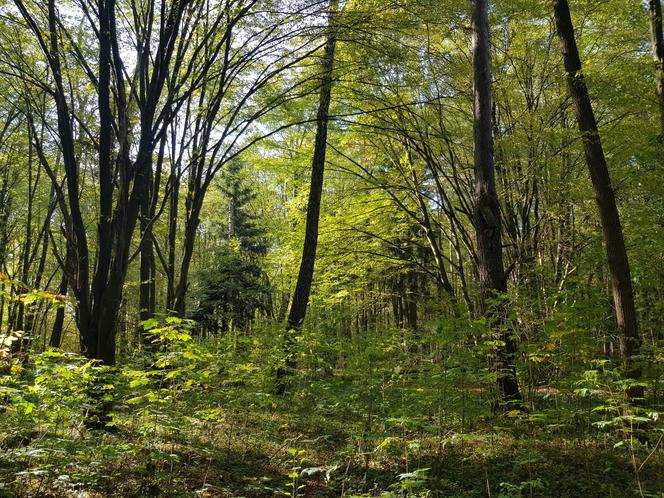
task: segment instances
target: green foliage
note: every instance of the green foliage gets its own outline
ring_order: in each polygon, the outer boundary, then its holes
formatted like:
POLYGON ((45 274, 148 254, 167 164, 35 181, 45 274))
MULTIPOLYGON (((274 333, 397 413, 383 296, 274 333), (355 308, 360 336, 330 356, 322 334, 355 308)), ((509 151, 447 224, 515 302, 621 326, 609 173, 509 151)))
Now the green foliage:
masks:
POLYGON ((217 251, 212 267, 200 279, 198 290, 196 294, 197 305, 192 313, 192 317, 212 332, 221 331, 227 331, 230 324, 241 330, 245 330, 249 323, 255 316, 257 312, 266 312, 268 308, 271 290, 267 283, 262 268, 254 261, 242 253, 240 246, 231 242, 217 251))
POLYGON ((199 339, 194 322, 172 317, 143 323, 153 339, 153 351, 112 370, 75 355, 52 351, 34 356, 34 365, 19 366, 2 376, 3 412, 0 416, 0 467, 6 490, 25 496, 39 496, 41 488, 66 493, 76 489, 96 490, 108 496, 163 494, 192 496, 200 490, 233 495, 272 495, 307 496, 314 491, 335 496, 483 496, 488 486, 494 496, 633 496, 640 483, 645 493, 656 490, 663 463, 654 448, 662 434, 661 413, 633 408, 626 414, 620 374, 607 362, 597 362, 568 388, 564 382, 547 393, 533 392, 530 412, 512 417, 491 417, 488 401, 491 387, 483 354, 464 345, 460 320, 435 323, 425 334, 407 334, 395 328, 379 336, 366 334, 345 342, 306 329, 298 345, 299 375, 288 400, 271 394, 272 349, 279 347, 274 328, 261 328, 242 338, 216 337, 214 343, 199 339), (99 399, 99 390, 114 402, 111 421, 117 432, 91 431, 85 420, 99 399), (632 458, 637 462, 638 473, 633 472, 632 458))
MULTIPOLYGON (((662 146, 645 2, 577 0, 571 6, 584 71, 598 119, 628 249, 643 345, 632 361, 642 369, 639 379, 626 379, 597 209, 565 83, 549 2, 530 0, 490 2, 496 176, 509 292, 485 301, 501 320, 484 320, 474 220, 470 16, 468 0, 420 1, 349 0, 342 3, 314 280, 303 327, 285 332, 284 324, 301 259, 315 128, 323 2, 259 0, 225 38, 224 24, 242 11, 240 2, 192 2, 183 15, 189 31, 172 39, 192 46, 205 39, 196 57, 166 71, 174 101, 162 96, 165 141, 152 154, 151 216, 142 212, 137 225, 150 224, 152 238, 133 233, 117 319, 117 361, 113 368, 85 357, 76 323, 86 296, 72 286, 80 283, 68 209, 63 209, 61 196, 69 196, 52 93, 53 76, 36 40, 9 1, 0 5, 0 496, 143 496, 581 497, 643 497, 663 494, 664 247, 662 146), (514 360, 525 406, 496 413, 490 408, 498 396, 496 362, 509 337, 519 345, 514 360), (296 365, 286 397, 274 396, 274 371, 282 364, 284 338, 291 339, 296 365), (173 297, 187 243, 194 244, 183 317, 175 316, 173 297), (144 241, 154 250, 150 280, 138 268, 144 241), (62 319, 64 339, 57 350, 48 348, 57 312, 62 319), (223 14, 213 33, 195 15, 223 14), (645 387, 645 399, 631 404, 625 394, 636 386, 645 387), (151 309, 139 309, 139 290, 147 287, 151 309), (199 72, 208 61, 212 71, 193 83, 199 72), (303 58, 277 57, 290 48, 303 58), (53 290, 62 277, 69 290, 53 290), (209 141, 196 134, 209 127, 209 141)), ((94 77, 100 42, 76 2, 65 2, 57 28, 79 167, 81 213, 89 240, 88 269, 100 264, 99 166, 99 94, 94 77)), ((130 144, 110 147, 117 214, 125 208, 117 187, 126 185, 122 153, 136 154, 147 77, 161 73, 125 65, 130 144)), ((121 57, 139 43, 144 3, 116 2, 121 57)), ((26 0, 48 42, 48 21, 40 2, 26 0)), ((119 75, 112 71, 111 94, 120 101, 119 75)), ((116 115, 113 140, 123 131, 123 119, 116 115)), ((148 43, 148 67, 158 60, 148 43)))
POLYGON ((266 230, 251 210, 251 203, 256 199, 256 192, 249 184, 246 168, 241 162, 235 161, 228 165, 220 180, 220 192, 224 195, 226 216, 213 221, 214 230, 225 240, 214 250, 207 266, 199 275, 194 297, 196 304, 191 316, 210 332, 228 332, 234 328, 245 331, 257 313, 269 313, 272 289, 265 271, 262 260, 268 251, 266 230))

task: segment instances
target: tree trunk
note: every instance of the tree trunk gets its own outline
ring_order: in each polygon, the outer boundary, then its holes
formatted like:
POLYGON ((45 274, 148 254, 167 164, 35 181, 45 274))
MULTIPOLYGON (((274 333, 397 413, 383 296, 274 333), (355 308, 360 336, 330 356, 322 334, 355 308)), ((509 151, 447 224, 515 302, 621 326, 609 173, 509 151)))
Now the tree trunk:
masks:
POLYGON ((285 377, 293 372, 296 366, 296 361, 294 349, 296 331, 300 329, 305 318, 313 277, 318 238, 318 232, 326 153, 329 112, 336 41, 336 30, 333 24, 338 7, 338 0, 329 0, 327 36, 321 66, 321 84, 318 103, 316 136, 312 161, 310 189, 308 200, 304 243, 300 267, 286 326, 283 364, 278 367, 276 373, 276 394, 284 394, 287 384, 285 377))
MULTIPOLYGON (((639 379, 641 372, 639 366, 634 364, 633 357, 639 354, 641 342, 639 337, 630 270, 621 224, 604 152, 602 146, 594 113, 583 74, 567 0, 553 0, 555 19, 570 94, 574 102, 578 126, 582 136, 586 161, 589 171, 599 212, 607 254, 617 321, 620 334, 620 349, 626 376, 631 379, 639 379)), ((629 390, 628 395, 633 399, 643 397, 643 389, 637 387, 629 390)))
MULTIPOLYGON (((147 179, 148 187, 141 203, 141 240, 140 265, 140 281, 139 298, 140 320, 144 321, 154 317, 156 310, 156 275, 155 246, 153 232, 153 224, 157 214, 157 204, 159 200, 159 194, 167 134, 164 133, 160 144, 157 161, 153 172, 151 160, 147 169, 147 179)), ((151 347, 152 343, 148 334, 141 327, 140 331, 145 345, 151 347)))
MULTIPOLYGON (((151 208, 151 199, 150 195, 145 195, 141 202, 141 223, 140 275, 139 298, 139 318, 141 322, 152 318, 154 315, 152 292, 154 288, 154 271, 155 267, 154 254, 154 249, 152 237, 151 208)), ((139 328, 145 346, 149 346, 150 342, 146 332, 141 325, 139 328)), ((150 166, 149 179, 150 188, 154 188, 152 177, 152 172, 150 166)))
MULTIPOLYGON (((6 272, 6 260, 8 237, 8 222, 11 209, 11 199, 9 181, 9 168, 5 168, 2 177, 2 185, 0 188, 0 273, 6 272)), ((5 290, 5 279, 0 277, 0 331, 2 326, 4 318, 5 300, 4 296, 5 290)))
POLYGON ((501 399, 493 406, 497 407, 522 401, 516 376, 516 341, 512 332, 506 329, 506 303, 504 297, 507 287, 502 255, 501 226, 501 217, 495 181, 493 145, 492 106, 492 88, 487 0, 472 0, 473 61, 474 105, 474 148, 475 194, 474 219, 478 251, 480 284, 482 292, 482 306, 489 334, 505 344, 496 347, 495 355, 492 362, 497 375, 497 383, 501 399))
MULTIPOLYGON (((32 289, 41 290, 42 286, 42 280, 44 275, 49 246, 49 238, 48 234, 50 230, 51 218, 56 206, 55 201, 55 191, 52 186, 49 200, 49 204, 46 216, 38 238, 37 245, 41 242, 41 251, 35 275, 32 284, 32 289)), ((33 303, 25 309, 24 328, 26 336, 32 336, 34 332, 37 313, 37 308, 36 303, 33 303)), ((37 246, 34 250, 37 251, 37 246)))
POLYGON ((405 277, 406 283, 406 287, 404 295, 404 304, 408 329, 413 332, 417 331, 418 325, 417 302, 417 298, 416 298, 418 290, 417 285, 417 275, 413 272, 409 272, 405 277))
POLYGON ((196 235, 200 221, 200 206, 195 201, 186 223, 184 237, 182 256, 182 261, 180 267, 180 273, 177 286, 174 293, 174 303, 173 308, 177 315, 181 317, 185 317, 186 307, 186 295, 189 285, 188 275, 193 255, 196 235))
POLYGON ((168 233, 167 280, 168 290, 167 288, 166 308, 167 312, 173 311, 175 302, 175 260, 176 252, 177 230, 179 199, 180 182, 178 172, 174 169, 177 167, 173 164, 171 172, 171 186, 172 190, 170 195, 169 204, 169 228, 168 233))
MULTIPOLYGON (((63 305, 57 309, 54 324, 49 342, 49 346, 55 348, 59 348, 62 341, 62 336, 65 314, 65 306, 63 305)), ((61 281, 58 287, 58 295, 63 296, 67 295, 68 285, 68 280, 64 272, 61 281)))
POLYGON ((664 38, 662 24, 662 11, 661 0, 649 0, 650 27, 651 31, 652 49, 656 70, 656 90, 658 99, 660 115, 660 132, 664 138, 664 38))
MULTIPOLYGON (((21 268, 18 279, 23 284, 28 285, 31 263, 33 228, 32 224, 35 200, 39 182, 39 174, 37 174, 33 184, 33 161, 32 130, 28 128, 28 138, 27 205, 27 216, 25 228, 25 237, 21 253, 21 268)), ((30 342, 29 332, 26 328, 26 315, 29 313, 27 309, 30 305, 20 300, 16 302, 12 326, 14 330, 21 331, 22 335, 20 339, 12 343, 12 353, 26 353, 30 342)), ((17 294, 22 293, 18 289, 17 294)))

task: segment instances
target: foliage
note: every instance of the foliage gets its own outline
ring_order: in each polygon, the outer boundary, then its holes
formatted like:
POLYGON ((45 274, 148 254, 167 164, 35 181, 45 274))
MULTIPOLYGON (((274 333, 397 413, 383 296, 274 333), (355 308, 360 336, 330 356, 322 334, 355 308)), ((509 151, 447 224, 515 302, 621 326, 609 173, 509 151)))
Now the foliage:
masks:
POLYGON ((230 336, 216 337, 213 343, 196 339, 193 322, 171 319, 145 324, 156 344, 149 363, 141 356, 113 371, 73 354, 48 351, 35 357, 34 369, 18 368, 2 376, 3 413, 0 417, 1 471, 7 496, 39 496, 47 491, 67 497, 83 490, 110 496, 192 496, 198 493, 261 496, 280 494, 292 496, 483 496, 488 488, 494 496, 639 496, 639 485, 644 494, 658 492, 664 463, 656 446, 664 431, 657 412, 618 417, 620 380, 605 363, 582 375, 569 388, 562 384, 533 395, 529 413, 497 418, 490 416, 486 391, 480 388, 486 367, 479 356, 461 361, 451 352, 462 348, 443 327, 434 327, 424 338, 404 337, 400 330, 390 331, 380 342, 368 336, 332 345, 307 334, 300 345, 302 372, 289 399, 271 394, 272 378, 263 374, 270 359, 269 329, 257 333, 267 339, 263 344, 245 336, 246 344, 234 347, 230 336), (114 401, 112 423, 117 432, 91 430, 86 423, 87 413, 97 398, 90 386, 101 386, 114 401), (342 375, 331 375, 325 363, 344 368, 342 375))
POLYGON ((0 496, 147 496, 642 497, 662 494, 664 349, 664 155, 650 34, 649 2, 574 0, 570 4, 582 65, 607 158, 630 263, 641 341, 638 378, 627 378, 599 217, 559 53, 550 1, 520 0, 490 2, 494 153, 508 291, 493 302, 482 295, 474 212, 472 48, 469 1, 349 0, 340 3, 323 191, 313 285, 303 326, 283 333, 302 255, 328 2, 303 0, 98 2, 0 1, 0 496), (507 338, 518 343, 514 362, 524 404, 497 407, 496 367, 507 338), (285 396, 273 395, 275 370, 284 365, 284 339, 291 339, 296 364, 285 396), (102 4, 114 9, 113 29, 101 29, 102 4), (183 14, 168 44, 169 12, 183 14), (113 37, 116 51, 102 58, 106 34, 113 37), (627 400, 634 386, 646 388, 644 400, 627 400), (484 320, 485 304, 500 312, 497 321, 484 320))

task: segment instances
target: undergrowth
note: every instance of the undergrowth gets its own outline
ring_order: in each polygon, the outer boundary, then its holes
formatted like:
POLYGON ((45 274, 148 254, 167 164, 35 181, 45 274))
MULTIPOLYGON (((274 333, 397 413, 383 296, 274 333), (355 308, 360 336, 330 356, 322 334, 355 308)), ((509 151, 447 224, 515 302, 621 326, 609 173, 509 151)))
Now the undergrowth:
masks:
MULTIPOLYGON (((272 329, 250 336, 203 339, 195 335, 192 321, 147 322, 154 339, 150 354, 125 359, 113 370, 74 354, 48 351, 32 357, 28 363, 8 359, 0 383, 0 497, 287 496, 551 497, 660 496, 664 489, 663 426, 655 399, 648 399, 643 409, 624 405, 625 386, 608 361, 592 362, 575 376, 566 375, 544 388, 530 386, 527 410, 492 416, 490 409, 492 379, 483 361, 481 345, 463 356, 444 354, 453 342, 435 333, 416 339, 396 330, 379 337, 355 337, 343 347, 312 332, 300 338, 299 370, 286 396, 274 396, 272 381, 278 338, 272 329), (104 416, 106 430, 92 430, 101 405, 111 408, 104 416)), ((656 384, 651 380, 647 391, 656 397, 656 384)))

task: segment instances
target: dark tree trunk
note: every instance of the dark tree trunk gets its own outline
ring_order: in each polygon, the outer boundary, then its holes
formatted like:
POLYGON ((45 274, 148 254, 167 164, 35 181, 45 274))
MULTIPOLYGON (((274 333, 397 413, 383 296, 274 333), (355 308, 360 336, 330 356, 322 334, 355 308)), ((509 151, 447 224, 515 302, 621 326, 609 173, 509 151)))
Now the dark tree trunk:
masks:
MULTIPOLYGON (((140 320, 144 321, 154 317, 156 310, 156 275, 155 246, 153 232, 153 225, 157 210, 157 205, 159 198, 159 188, 161 181, 164 153, 166 142, 166 134, 164 134, 160 144, 157 163, 153 174, 151 160, 148 166, 147 177, 148 188, 146 194, 141 202, 141 240, 140 263, 140 279, 139 298, 140 320)), ((151 347, 152 343, 148 334, 141 328, 141 334, 145 346, 151 347)))
MULTIPOLYGON (((2 179, 2 185, 0 188, 0 272, 4 273, 6 270, 6 260, 8 236, 8 222, 11 209, 11 199, 9 185, 9 168, 4 168, 2 179)), ((0 299, 0 327, 1 329, 4 317, 5 301, 4 297, 5 287, 5 283, 4 279, 0 278, 0 299)))
POLYGON ((179 175, 174 163, 171 172, 171 192, 169 202, 169 220, 167 258, 167 289, 166 306, 167 312, 174 310, 175 298, 175 265, 178 218, 179 196, 180 184, 179 175))
MULTIPOLYGON (((204 197, 209 183, 205 181, 205 173, 206 157, 202 154, 189 168, 189 175, 185 200, 185 223, 184 227, 182 256, 178 281, 174 291, 174 301, 173 308, 177 315, 183 317, 186 311, 186 296, 189 285, 189 272, 194 249, 197 231, 200 223, 200 214, 204 197)), ((195 150, 206 149, 210 139, 208 131, 203 132, 201 128, 210 129, 202 124, 202 118, 199 117, 196 121, 194 133, 195 141, 193 146, 195 150)), ((201 96, 201 101, 205 98, 201 96)))
MULTIPOLYGON (((586 161, 589 171, 599 212, 607 254, 617 321, 620 334, 620 349, 626 376, 631 379, 638 379, 641 373, 640 367, 633 362, 633 357, 638 355, 641 343, 638 330, 630 270, 619 214, 601 141, 594 113, 582 70, 569 8, 567 0, 553 0, 556 25, 570 94, 574 102, 577 121, 582 137, 586 161)), ((633 399, 643 397, 643 388, 634 388, 629 390, 628 395, 633 399)))
POLYGON ((516 341, 512 332, 506 329, 506 304, 504 296, 507 290, 502 254, 501 227, 501 214, 496 190, 493 148, 492 103, 492 88, 487 0, 472 0, 473 64, 474 104, 474 148, 475 194, 474 219, 477 241, 480 283, 482 294, 483 310, 489 334, 503 342, 504 346, 497 346, 492 363, 497 375, 497 383, 501 398, 496 406, 520 402, 521 396, 516 376, 516 341))
MULTIPOLYGON (((47 213, 38 238, 37 245, 41 242, 41 251, 35 275, 32 284, 32 289, 41 290, 42 284, 42 280, 44 275, 48 253, 49 243, 49 238, 48 234, 50 229, 51 218, 55 208, 55 192, 52 186, 51 191, 49 205, 47 209, 47 213)), ((33 335, 37 311, 36 302, 26 308, 24 322, 24 326, 25 334, 29 336, 33 335)), ((35 246, 35 251, 38 249, 35 246)))
POLYGON ((664 138, 664 41, 662 17, 662 11, 661 0, 649 0, 650 27, 651 31, 652 49, 656 70, 656 90, 658 99, 660 115, 660 132, 664 138))
POLYGON ((403 328, 402 300, 404 292, 403 289, 403 278, 400 274, 399 276, 393 278, 391 300, 394 319, 395 328, 399 329, 403 328))
POLYGON ((186 296, 189 285, 188 275, 193 255, 196 235, 200 221, 200 206, 195 201, 186 223, 184 237, 182 256, 182 261, 180 267, 180 274, 174 296, 174 310, 178 316, 184 317, 186 310, 186 296))
POLYGON ((406 286, 403 298, 404 300, 404 305, 408 329, 414 332, 418 327, 417 300, 416 298, 418 290, 417 283, 417 276, 414 272, 410 272, 405 276, 406 286))
MULTIPOLYGON (((141 238, 140 261, 139 311, 139 317, 140 321, 148 320, 154 316, 152 293, 154 286, 154 270, 155 266, 154 255, 154 249, 152 237, 151 208, 151 200, 149 195, 145 195, 141 202, 141 238)), ((149 345, 150 343, 145 330, 140 330, 145 346, 149 345)), ((150 188, 153 188, 152 181, 152 173, 150 168, 149 180, 150 188)))
MULTIPOLYGON (((166 133, 161 140, 154 174, 151 160, 147 167, 147 187, 146 192, 141 202, 141 240, 140 263, 140 279, 139 298, 140 320, 147 320, 155 316, 156 308, 156 274, 155 245, 153 231, 153 224, 156 217, 165 148, 166 144, 166 133)), ((152 343, 145 330, 141 329, 144 344, 151 348, 152 343)))
POLYGON ((318 106, 316 135, 311 170, 310 190, 308 200, 304 244, 298 276, 286 324, 283 364, 278 367, 276 373, 276 392, 283 395, 288 385, 285 377, 293 372, 296 366, 296 361, 294 349, 296 332, 302 325, 306 314, 313 277, 318 238, 318 231, 326 154, 329 112, 336 41, 336 29, 333 24, 338 5, 338 0, 329 0, 328 31, 321 66, 321 83, 318 106))
MULTIPOLYGON (((65 309, 64 305, 57 309, 51 336, 49 342, 49 346, 55 348, 59 348, 61 344, 65 314, 65 309)), ((66 275, 63 274, 61 281, 58 287, 58 294, 63 297, 66 296, 68 288, 68 281, 66 275)))

